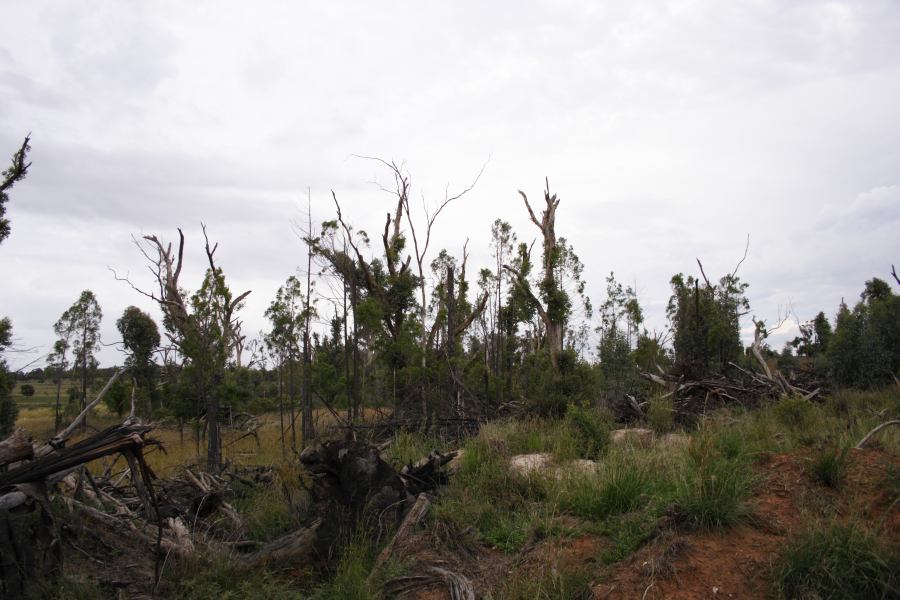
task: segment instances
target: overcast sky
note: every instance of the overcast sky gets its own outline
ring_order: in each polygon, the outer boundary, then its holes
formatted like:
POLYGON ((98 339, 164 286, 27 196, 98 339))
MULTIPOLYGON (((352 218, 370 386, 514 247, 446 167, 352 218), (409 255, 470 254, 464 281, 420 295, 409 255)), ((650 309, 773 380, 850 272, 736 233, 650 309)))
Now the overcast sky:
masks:
MULTIPOLYGON (((521 240, 536 237, 516 189, 539 202, 545 175, 561 199, 556 230, 572 242, 585 264, 591 299, 599 305, 608 271, 638 288, 651 327, 663 327, 669 279, 675 272, 695 273, 698 255, 712 278, 734 268, 751 234, 750 254, 739 275, 748 282, 753 314, 773 321, 789 302, 803 320, 822 310, 832 316, 842 297, 855 301, 866 278, 888 277, 900 251, 900 2, 885 1, 461 2, 67 2, 6 2, 0 26, 0 150, 4 162, 31 131, 33 168, 7 205, 13 234, 0 248, 0 314, 11 317, 19 346, 47 351, 53 340, 52 325, 84 288, 94 290, 104 310, 103 340, 116 342, 115 320, 130 303, 159 314, 152 304, 112 277, 109 266, 150 288, 152 280, 131 238, 149 232, 171 240, 181 226, 187 235, 185 286, 196 287, 205 267, 200 222, 220 244, 217 256, 234 291, 252 290, 243 315, 249 333, 266 327, 262 314, 280 283, 302 263, 304 249, 290 223, 304 216, 309 189, 314 221, 332 218, 331 188, 342 201, 345 217, 358 228, 379 231, 391 200, 371 183, 388 175, 355 153, 406 162, 418 197, 430 202, 467 185, 486 161, 487 166, 476 188, 441 215, 434 245, 458 255, 467 237, 473 266, 487 266, 490 223, 499 216, 512 223, 521 240)), ((104 365, 122 361, 110 347, 101 354, 104 365)), ((37 355, 8 357, 14 368, 37 355)))

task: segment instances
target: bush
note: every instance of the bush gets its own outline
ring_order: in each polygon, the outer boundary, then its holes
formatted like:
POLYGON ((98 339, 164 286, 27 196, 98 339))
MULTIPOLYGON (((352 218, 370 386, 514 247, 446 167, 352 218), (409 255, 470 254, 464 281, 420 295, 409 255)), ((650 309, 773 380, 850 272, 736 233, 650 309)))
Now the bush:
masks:
POLYGON ((20 391, 23 396, 31 398, 35 393, 35 389, 33 385, 28 383, 20 385, 20 391))
POLYGON ((898 576, 900 569, 897 558, 881 545, 874 535, 856 523, 842 524, 835 523, 827 527, 816 526, 788 544, 773 566, 777 591, 782 598, 820 598, 824 600, 833 599, 877 599, 896 598, 900 590, 898 576))
POLYGON ((582 458, 593 459, 599 458, 608 447, 610 430, 610 417, 596 410, 575 405, 570 405, 566 411, 565 422, 566 427, 579 443, 580 450, 577 455, 582 458))
POLYGON ((674 406, 672 398, 654 397, 650 401, 647 417, 651 428, 658 434, 668 433, 672 430, 674 423, 674 406))
POLYGON ((783 425, 797 429, 806 428, 813 417, 814 407, 810 401, 800 396, 783 397, 773 408, 777 420, 783 425))
POLYGON ((834 447, 826 448, 810 461, 809 468, 810 473, 815 480, 828 487, 835 488, 839 487, 845 473, 848 453, 848 449, 845 445, 844 447, 834 447))

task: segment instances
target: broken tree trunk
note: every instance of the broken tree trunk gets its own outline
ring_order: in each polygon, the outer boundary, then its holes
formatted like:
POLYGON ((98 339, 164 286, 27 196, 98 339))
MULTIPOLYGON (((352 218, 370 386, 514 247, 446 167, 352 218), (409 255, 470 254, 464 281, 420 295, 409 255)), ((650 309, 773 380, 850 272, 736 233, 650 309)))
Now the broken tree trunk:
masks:
POLYGON ((382 551, 377 558, 368 577, 368 581, 372 582, 379 572, 384 564, 392 557, 396 547, 404 542, 409 536, 412 529, 420 522, 427 512, 430 502, 426 493, 420 493, 417 498, 416 502, 408 512, 397 531, 389 543, 382 551))
POLYGON ((249 569, 267 566, 285 566, 305 563, 315 553, 317 542, 317 535, 321 524, 321 520, 316 520, 309 526, 297 530, 266 544, 257 551, 241 559, 239 563, 242 568, 249 569))
POLYGON ((12 435, 0 442, 0 466, 31 458, 34 453, 31 438, 23 428, 16 428, 12 435))

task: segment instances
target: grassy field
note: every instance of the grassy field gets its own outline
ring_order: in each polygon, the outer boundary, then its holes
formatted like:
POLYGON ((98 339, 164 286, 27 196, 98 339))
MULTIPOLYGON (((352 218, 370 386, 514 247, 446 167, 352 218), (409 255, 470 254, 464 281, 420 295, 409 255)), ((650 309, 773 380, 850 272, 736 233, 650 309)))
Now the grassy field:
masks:
MULTIPOLYGON (((486 424, 477 436, 459 443, 407 432, 395 435, 384 456, 398 467, 435 449, 463 449, 459 468, 435 497, 430 514, 398 572, 416 573, 417 564, 435 556, 476 583, 479 596, 494 600, 590 598, 685 598, 710 596, 712 582, 728 597, 774 598, 897 598, 900 556, 900 430, 884 430, 865 452, 850 449, 874 426, 900 413, 900 392, 893 390, 877 393, 839 392, 822 404, 791 397, 757 410, 728 409, 709 414, 688 428, 675 427, 663 406, 651 411, 647 424, 657 430, 656 440, 644 445, 616 445, 609 432, 618 426, 604 413, 588 409, 571 409, 564 419, 511 419, 486 424), (549 467, 524 476, 509 468, 511 457, 531 453, 549 453, 549 467), (675 444, 663 434, 678 433, 675 444)), ((191 598, 336 598, 379 598, 378 581, 369 581, 369 572, 383 541, 352 540, 328 572, 311 579, 267 570, 237 574, 224 558, 180 565, 166 597, 191 598)), ((259 447, 252 438, 229 444, 236 434, 226 433, 225 459, 242 464, 276 464, 286 475, 271 489, 262 489, 234 504, 249 524, 248 535, 260 541, 273 538, 296 525, 287 496, 299 477, 281 448, 277 415, 264 414, 259 447)), ((190 432, 162 427, 154 431, 169 453, 154 451, 147 458, 161 476, 186 463, 203 461, 190 432)), ((22 409, 20 423, 35 433, 52 425, 52 412, 42 408, 22 409)), ((102 411, 93 421, 98 425, 115 421, 102 411)))
MULTIPOLYGON (((277 412, 257 416, 262 424, 258 431, 259 444, 253 436, 239 439, 245 432, 235 429, 223 428, 223 459, 233 464, 250 465, 273 465, 292 460, 290 431, 286 432, 284 443, 282 443, 280 419, 277 412)), ((150 447, 146 453, 147 462, 159 476, 168 476, 179 466, 204 463, 206 459, 206 440, 197 440, 193 428, 187 424, 182 430, 172 425, 158 424, 148 437, 160 442, 161 447, 150 447)), ((21 404, 16 426, 24 428, 36 440, 47 440, 56 433, 54 426, 54 409, 37 403, 21 404)), ((121 422, 118 416, 99 405, 88 418, 89 430, 85 435, 121 422)), ((316 410, 314 414, 317 430, 330 427, 335 423, 334 415, 324 410, 316 410)), ((299 421, 296 426, 297 446, 302 449, 299 421)), ((93 464, 91 468, 104 469, 103 464, 93 464)), ((369 412, 366 418, 374 418, 376 414, 369 412)), ((83 436, 74 436, 73 441, 78 439, 83 436)), ((290 418, 285 414, 286 424, 290 418)), ((67 424, 69 418, 62 421, 67 424)))
MULTIPOLYGON (((12 395, 17 404, 21 408, 50 407, 54 407, 56 402, 56 384, 49 380, 42 382, 35 380, 27 380, 23 381, 17 381, 15 386, 12 391, 12 395), (35 394, 29 397, 22 394, 21 387, 24 384, 29 384, 33 386, 35 390, 35 394)), ((63 380, 60 388, 61 402, 64 406, 67 401, 67 391, 70 387, 79 385, 76 380, 63 380)))

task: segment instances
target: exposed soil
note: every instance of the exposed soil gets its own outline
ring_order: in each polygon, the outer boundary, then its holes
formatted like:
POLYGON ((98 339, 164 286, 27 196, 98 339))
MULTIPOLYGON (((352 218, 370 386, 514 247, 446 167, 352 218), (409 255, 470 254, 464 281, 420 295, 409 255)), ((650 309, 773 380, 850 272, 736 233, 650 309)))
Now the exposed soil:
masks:
POLYGON ((771 563, 781 547, 811 519, 833 515, 840 519, 856 517, 876 526, 881 525, 893 543, 900 542, 900 504, 895 503, 896 498, 884 485, 890 464, 900 468, 900 461, 877 449, 849 452, 846 480, 837 491, 811 480, 805 469, 807 460, 803 453, 771 455, 760 460, 758 471, 764 479, 757 488, 758 492, 751 502, 752 518, 749 522, 720 532, 684 532, 673 529, 662 532, 655 540, 615 567, 607 581, 594 587, 595 599, 622 599, 767 598, 772 596, 771 563))

